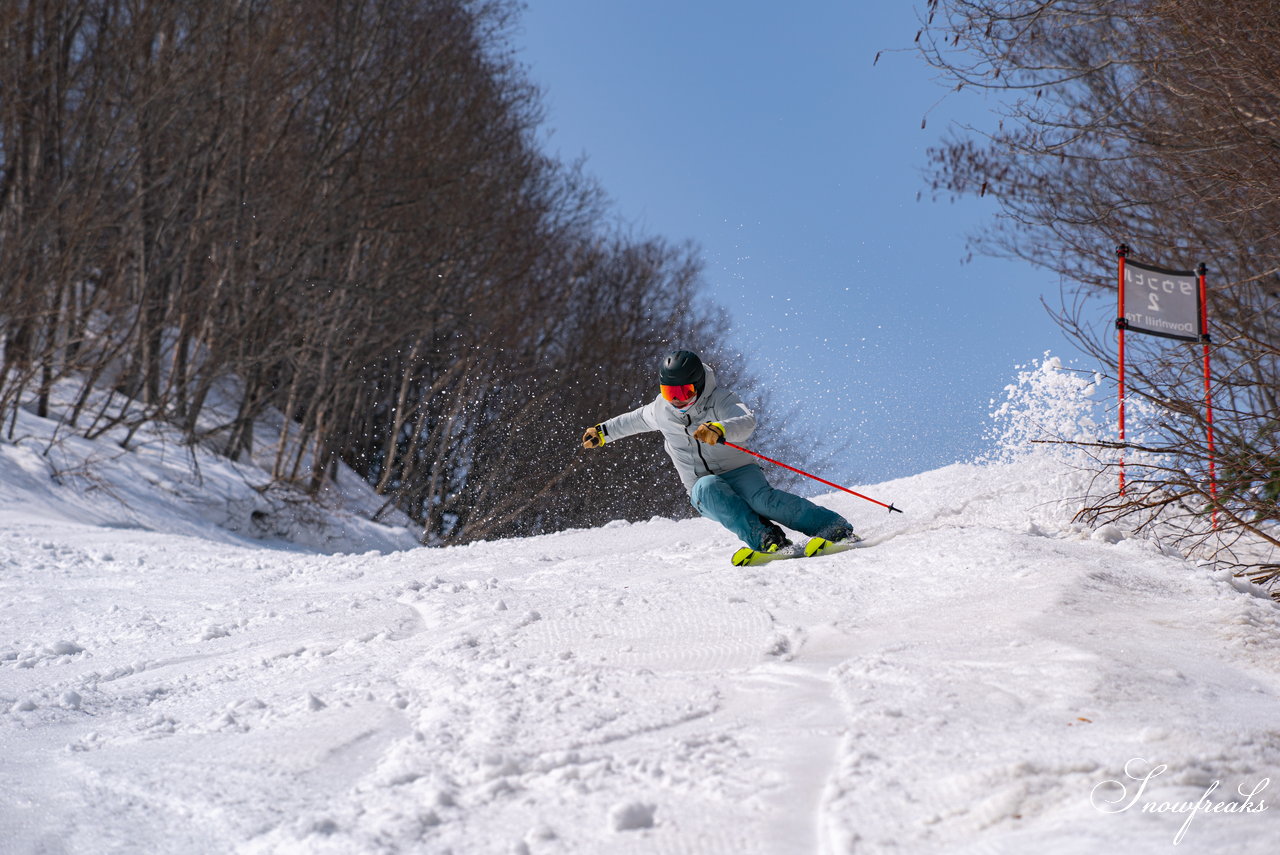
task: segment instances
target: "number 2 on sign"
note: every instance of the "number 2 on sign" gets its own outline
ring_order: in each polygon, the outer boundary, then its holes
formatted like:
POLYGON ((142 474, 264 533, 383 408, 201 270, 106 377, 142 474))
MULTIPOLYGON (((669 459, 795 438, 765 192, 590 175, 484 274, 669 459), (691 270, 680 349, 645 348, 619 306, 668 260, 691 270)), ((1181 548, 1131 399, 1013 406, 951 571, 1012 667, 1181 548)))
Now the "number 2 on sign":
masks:
POLYGON ((1161 309, 1159 303, 1158 294, 1153 292, 1148 292, 1148 311, 1156 313, 1160 313, 1161 309))

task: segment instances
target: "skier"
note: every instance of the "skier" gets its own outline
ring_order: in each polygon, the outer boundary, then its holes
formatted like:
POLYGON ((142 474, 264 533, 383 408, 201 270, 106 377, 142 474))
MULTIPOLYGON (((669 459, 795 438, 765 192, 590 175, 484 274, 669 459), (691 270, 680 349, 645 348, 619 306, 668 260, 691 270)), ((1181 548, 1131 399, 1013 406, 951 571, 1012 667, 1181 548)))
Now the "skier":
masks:
POLYGON ((754 550, 770 553, 792 545, 778 523, 808 535, 839 542, 855 538, 852 526, 838 514, 805 499, 769 485, 760 467, 745 453, 722 443, 746 441, 756 426, 755 416, 733 391, 717 386, 714 371, 692 352, 681 350, 664 356, 659 370, 660 393, 652 402, 585 430, 581 444, 589 450, 644 431, 661 431, 666 449, 690 495, 691 502, 700 514, 721 523, 754 550))

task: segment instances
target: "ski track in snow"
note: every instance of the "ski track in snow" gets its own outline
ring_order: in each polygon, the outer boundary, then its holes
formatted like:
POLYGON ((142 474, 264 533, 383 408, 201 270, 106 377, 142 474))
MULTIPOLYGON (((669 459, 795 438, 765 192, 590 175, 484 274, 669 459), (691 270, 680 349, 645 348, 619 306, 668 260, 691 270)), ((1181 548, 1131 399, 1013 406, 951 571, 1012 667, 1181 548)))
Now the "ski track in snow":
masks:
MULTIPOLYGON (((1067 523, 1075 475, 1043 463, 1040 468, 956 466, 878 488, 908 512, 888 517, 845 496, 822 499, 850 517, 874 546, 820 559, 734 569, 732 537, 707 520, 655 521, 458 548, 332 556, 245 546, 157 532, 46 521, 13 509, 0 510, 0 773, 2 849, 13 852, 354 853, 1022 853, 1167 852, 1183 818, 1135 811, 1105 816, 1090 806, 1090 792, 1136 756, 1170 766, 1152 797, 1193 800, 1218 778, 1226 789, 1273 775, 1280 766, 1278 611, 1267 598, 1139 540, 1094 536, 1067 523)), ((1197 817, 1177 852, 1272 852, 1279 810, 1197 817)))

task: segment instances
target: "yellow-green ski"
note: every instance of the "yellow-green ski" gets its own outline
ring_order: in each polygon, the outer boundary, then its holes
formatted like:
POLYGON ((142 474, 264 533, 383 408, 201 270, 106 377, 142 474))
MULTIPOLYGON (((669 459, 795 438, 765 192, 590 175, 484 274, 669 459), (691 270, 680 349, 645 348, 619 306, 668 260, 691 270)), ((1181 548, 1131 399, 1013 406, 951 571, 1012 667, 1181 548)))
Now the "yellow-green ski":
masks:
POLYGON ((862 545, 861 539, 855 536, 848 541, 834 542, 818 537, 810 538, 802 547, 798 545, 784 548, 772 553, 763 552, 744 547, 736 551, 731 558, 732 564, 736 566, 758 566, 778 560, 813 557, 838 553, 862 545))

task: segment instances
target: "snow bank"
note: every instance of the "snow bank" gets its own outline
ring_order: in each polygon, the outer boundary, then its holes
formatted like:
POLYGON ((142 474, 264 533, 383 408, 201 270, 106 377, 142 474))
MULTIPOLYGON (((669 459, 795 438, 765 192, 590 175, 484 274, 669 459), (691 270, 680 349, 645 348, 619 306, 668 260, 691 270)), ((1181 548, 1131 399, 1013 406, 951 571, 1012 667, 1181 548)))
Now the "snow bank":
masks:
MULTIPOLYGON (((315 501, 288 485, 273 483, 268 469, 283 420, 278 418, 254 432, 259 441, 242 462, 233 462, 205 445, 184 443, 176 429, 151 422, 132 432, 123 425, 90 440, 74 434, 56 420, 69 412, 79 388, 68 381, 54 387, 50 420, 35 416, 33 407, 20 407, 13 425, 13 442, 0 442, 0 505, 36 520, 56 519, 110 527, 152 530, 237 543, 255 543, 328 552, 358 552, 409 548, 419 544, 405 515, 397 513, 384 514, 379 522, 371 521, 385 502, 354 472, 339 462, 335 479, 327 484, 315 501)), ((235 408, 224 397, 213 395, 201 425, 228 421, 235 408)), ((84 424, 106 403, 103 395, 91 396, 84 424)))

